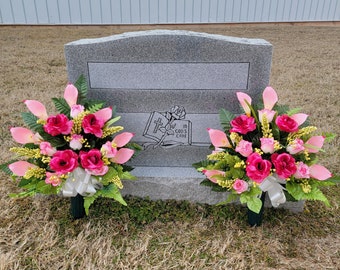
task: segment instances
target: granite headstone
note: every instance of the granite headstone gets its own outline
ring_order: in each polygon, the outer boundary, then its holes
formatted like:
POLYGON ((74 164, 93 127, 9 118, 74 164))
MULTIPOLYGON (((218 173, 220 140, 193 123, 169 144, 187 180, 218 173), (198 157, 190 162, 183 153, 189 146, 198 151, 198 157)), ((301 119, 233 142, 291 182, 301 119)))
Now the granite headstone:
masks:
POLYGON ((209 147, 210 143, 207 128, 220 128, 218 111, 221 107, 239 113, 239 104, 236 98, 236 91, 243 91, 256 99, 269 82, 272 54, 272 45, 265 40, 240 38, 185 31, 153 30, 149 31, 132 32, 95 39, 85 39, 65 44, 65 52, 69 81, 74 83, 82 73, 87 78, 90 97, 107 101, 109 105, 115 105, 121 118, 119 122, 126 130, 135 133, 134 141, 143 146, 144 150, 130 164, 135 167, 133 174, 138 177, 138 181, 125 181, 122 193, 153 199, 172 199, 213 204, 224 200, 228 194, 213 192, 199 183, 205 178, 192 167, 193 163, 203 160, 210 151, 209 147))

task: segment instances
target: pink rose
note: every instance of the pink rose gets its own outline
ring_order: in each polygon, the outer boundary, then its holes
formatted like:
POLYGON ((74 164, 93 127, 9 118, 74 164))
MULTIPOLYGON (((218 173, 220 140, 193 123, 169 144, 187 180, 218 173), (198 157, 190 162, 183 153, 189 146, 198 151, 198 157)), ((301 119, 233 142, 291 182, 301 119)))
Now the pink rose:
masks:
POLYGON ((46 172, 46 176, 45 183, 50 184, 52 184, 52 186, 59 186, 62 182, 62 181, 58 174, 54 173, 46 172))
POLYGON ((56 136, 60 134, 66 135, 70 133, 73 125, 73 122, 68 119, 66 115, 62 114, 59 114, 55 116, 51 116, 47 119, 47 123, 44 126, 44 131, 53 136, 56 136))
POLYGON ((85 134, 86 133, 94 134, 95 136, 100 138, 101 137, 103 133, 102 129, 104 125, 104 120, 100 119, 102 118, 98 118, 93 114, 89 114, 85 116, 82 122, 82 126, 84 130, 85 134))
POLYGON ((54 156, 52 155, 55 154, 57 150, 55 149, 57 148, 52 147, 50 143, 48 142, 41 142, 39 146, 40 148, 40 153, 44 155, 50 156, 54 156))
POLYGON ((302 140, 298 138, 296 139, 290 144, 286 147, 287 152, 288 152, 292 155, 296 154, 304 150, 305 149, 303 140, 302 140))
POLYGON ((294 132, 298 131, 299 124, 292 118, 287 115, 282 115, 277 117, 275 122, 278 127, 281 131, 290 132, 294 132))
POLYGON ((72 118, 74 118, 80 113, 84 111, 85 109, 83 105, 78 105, 74 104, 76 105, 72 105, 70 114, 72 118))
POLYGON ((231 122, 232 130, 231 128, 230 132, 237 132, 241 134, 247 134, 247 133, 256 129, 256 125, 255 120, 253 117, 250 117, 245 115, 241 115, 241 116, 234 118, 231 122))
POLYGON ((109 168, 108 166, 104 165, 103 167, 96 169, 91 169, 93 170, 87 169, 85 169, 86 172, 92 175, 96 175, 100 176, 104 175, 108 172, 109 168))
POLYGON ((253 152, 252 145, 252 143, 245 140, 241 140, 237 146, 236 145, 235 151, 241 154, 242 156, 247 157, 253 152))
POLYGON ((275 153, 271 155, 271 160, 274 165, 277 174, 280 178, 284 179, 288 178, 296 172, 297 168, 295 163, 295 159, 290 154, 284 153, 281 154, 275 153))
POLYGON ((71 137, 71 139, 69 143, 71 149, 72 148, 74 150, 80 150, 82 148, 83 136, 78 134, 73 134, 71 137))
POLYGON ((310 174, 308 165, 307 165, 302 162, 298 162, 296 166, 297 168, 296 172, 294 173, 294 177, 299 178, 297 179, 310 178, 310 174))
POLYGON ((244 191, 248 190, 248 183, 245 181, 240 179, 236 179, 234 183, 233 184, 233 189, 239 194, 243 193, 244 191))
POLYGON ((265 178, 269 176, 271 167, 271 162, 267 160, 262 159, 262 158, 258 153, 254 153, 249 156, 248 157, 246 163, 246 173, 248 177, 252 180, 257 183, 261 183, 265 178))
POLYGON ((101 152, 97 149, 92 149, 88 152, 81 151, 79 154, 81 164, 83 168, 87 170, 92 174, 98 175, 96 174, 98 173, 102 173, 104 174, 108 171, 104 172, 103 168, 105 165, 102 159, 102 157, 101 152))
POLYGON ((53 156, 50 162, 50 168, 55 171, 62 174, 65 174, 74 170, 78 165, 78 157, 76 153, 71 150, 67 150, 61 151, 57 151, 53 156))
POLYGON ((275 142, 273 138, 260 138, 261 146, 261 150, 265 153, 270 153, 270 154, 274 152, 275 151, 274 146, 275 142))

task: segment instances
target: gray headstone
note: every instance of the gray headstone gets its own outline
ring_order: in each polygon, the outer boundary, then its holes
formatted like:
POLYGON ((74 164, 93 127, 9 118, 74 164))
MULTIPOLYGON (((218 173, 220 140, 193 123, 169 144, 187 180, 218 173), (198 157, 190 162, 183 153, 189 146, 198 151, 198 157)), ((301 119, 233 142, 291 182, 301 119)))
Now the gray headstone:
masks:
POLYGON ((135 167, 133 173, 138 177, 138 181, 124 181, 123 194, 127 194, 154 199, 174 199, 213 204, 225 199, 226 194, 211 192, 208 187, 199 186, 204 177, 195 171, 191 164, 206 159, 210 144, 207 128, 220 128, 218 112, 221 107, 235 112, 239 112, 239 104, 236 98, 236 91, 243 91, 254 97, 258 97, 269 82, 272 53, 272 45, 265 40, 238 38, 186 31, 154 30, 153 31, 131 32, 103 38, 78 40, 65 45, 65 51, 69 80, 74 83, 80 75, 84 74, 88 81, 90 97, 106 101, 117 108, 117 114, 122 117, 118 124, 124 126, 125 130, 136 133, 134 140, 145 148, 130 164, 135 167))

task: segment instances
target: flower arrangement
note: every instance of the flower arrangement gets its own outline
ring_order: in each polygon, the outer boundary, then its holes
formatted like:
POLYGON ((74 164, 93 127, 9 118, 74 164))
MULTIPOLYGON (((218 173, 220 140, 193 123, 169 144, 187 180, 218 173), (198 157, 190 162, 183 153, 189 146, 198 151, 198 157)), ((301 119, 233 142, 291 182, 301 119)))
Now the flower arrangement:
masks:
POLYGON ((74 85, 69 83, 65 89, 63 98, 51 98, 59 113, 55 115, 48 115, 45 105, 35 100, 25 100, 24 102, 30 112, 22 113, 23 121, 30 128, 20 127, 13 127, 9 129, 14 140, 23 146, 10 148, 10 151, 16 154, 19 159, 7 163, 8 167, 6 171, 14 177, 22 177, 18 185, 26 191, 11 196, 27 196, 37 194, 60 194, 67 197, 74 197, 78 194, 84 196, 84 207, 87 215, 90 206, 98 196, 112 198, 125 205, 126 204, 119 191, 123 187, 121 179, 136 179, 130 172, 132 168, 124 165, 134 154, 136 150, 140 149, 138 145, 130 142, 134 134, 129 132, 123 132, 115 136, 113 135, 123 130, 123 127, 112 125, 121 118, 113 116, 114 112, 111 107, 104 108, 104 102, 87 100, 87 86, 85 78, 81 76, 74 85))
POLYGON ((246 203, 248 208, 255 213, 259 213, 262 206, 260 197, 263 192, 267 192, 272 205, 276 207, 286 202, 286 198, 294 200, 319 200, 329 205, 328 200, 318 187, 334 184, 330 171, 318 163, 316 155, 322 148, 324 141, 332 139, 335 135, 331 133, 317 136, 311 135, 317 128, 306 124, 308 115, 299 113, 299 109, 290 110, 285 106, 277 105, 278 97, 273 88, 267 87, 263 92, 263 104, 259 106, 253 105, 251 97, 242 92, 235 93, 245 113, 238 116, 221 108, 220 115, 221 124, 225 131, 214 129, 208 129, 211 142, 214 148, 211 154, 207 156, 207 160, 194 164, 197 170, 205 175, 206 179, 201 184, 211 186, 214 191, 229 191, 230 194, 225 204, 239 198, 241 203, 246 203))

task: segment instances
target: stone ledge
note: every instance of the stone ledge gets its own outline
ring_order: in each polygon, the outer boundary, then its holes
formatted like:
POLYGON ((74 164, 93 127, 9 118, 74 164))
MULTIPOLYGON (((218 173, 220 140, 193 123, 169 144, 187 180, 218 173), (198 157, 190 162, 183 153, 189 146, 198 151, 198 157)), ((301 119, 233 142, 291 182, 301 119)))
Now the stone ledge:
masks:
MULTIPOLYGON (((187 201, 195 203, 200 203, 213 205, 226 200, 228 195, 227 192, 213 192, 210 187, 199 185, 203 178, 194 177, 196 172, 193 170, 183 168, 183 169, 180 173, 187 171, 189 177, 184 178, 180 178, 165 176, 161 177, 156 175, 152 176, 145 176, 137 175, 138 180, 134 181, 123 181, 124 188, 121 192, 123 196, 130 195, 142 198, 146 198, 147 197, 152 200, 170 200, 187 201)), ((304 201, 292 202, 288 201, 277 208, 283 208, 295 213, 302 212, 304 207, 304 201)), ((267 196, 265 204, 265 207, 271 208, 272 206, 267 196)))

